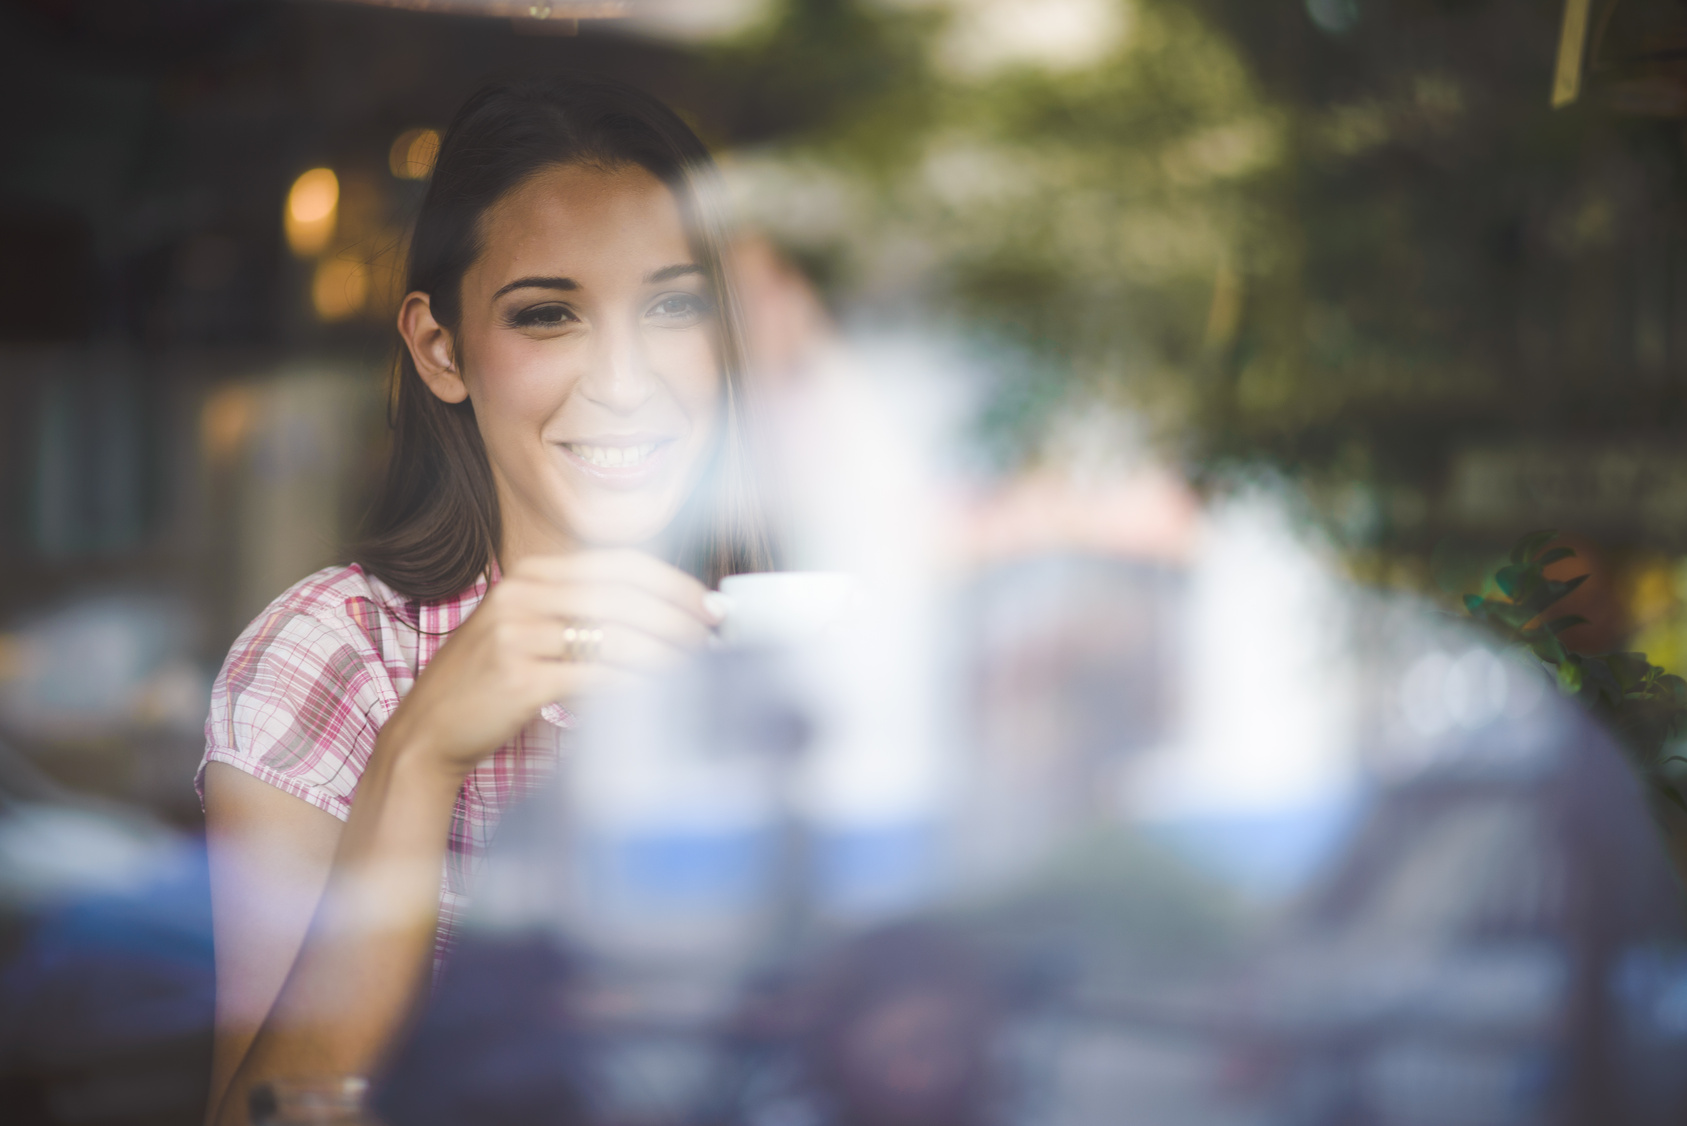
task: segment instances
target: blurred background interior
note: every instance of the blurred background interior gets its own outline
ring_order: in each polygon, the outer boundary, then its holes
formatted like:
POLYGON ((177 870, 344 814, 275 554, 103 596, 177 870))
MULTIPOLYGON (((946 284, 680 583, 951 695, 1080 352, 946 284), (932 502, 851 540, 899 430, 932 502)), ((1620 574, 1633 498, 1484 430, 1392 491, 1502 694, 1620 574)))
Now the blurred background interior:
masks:
MULTIPOLYGON (((166 1074, 126 1038, 137 1027, 191 1055, 205 1035, 203 907, 191 839, 201 823, 191 784, 212 675, 236 632, 284 587, 343 556, 383 463, 384 399, 408 218, 425 190, 438 133, 458 103, 487 78, 556 70, 610 74, 651 90, 679 109, 719 155, 740 226, 754 342, 768 380, 800 368, 819 338, 939 336, 973 403, 943 558, 978 599, 980 652, 1022 626, 989 601, 1001 584, 1043 591, 1043 624, 1096 590, 1119 590, 1120 626, 1085 657, 1059 640, 980 670, 1002 708, 977 739, 1065 739, 1079 762, 1164 740, 1147 622, 1168 586, 1231 590, 1211 606, 1205 636, 1221 695, 1276 659, 1321 661, 1293 631, 1311 605, 1299 555, 1269 566, 1272 544, 1298 537, 1338 583, 1372 592, 1378 622, 1354 634, 1377 663, 1343 699, 1388 696, 1426 738, 1524 714, 1463 641, 1394 660, 1393 596, 1444 598, 1476 587, 1488 561, 1525 530, 1563 528, 1594 576, 1576 596, 1581 648, 1637 648, 1671 670, 1687 662, 1687 3, 1668 0, 693 0, 529 4, 490 0, 8 0, 0 6, 0 104, 8 109, 0 172, 0 625, 0 871, 10 1011, 0 1005, 1 1096, 42 1121, 185 1121, 197 1078, 166 1074), (113 953, 96 989, 132 997, 97 1076, 64 994, 32 992, 64 950, 97 949, 117 919, 152 943, 154 985, 136 992, 113 953), (1089 657, 1119 677, 1115 711, 1086 719, 1059 703, 1089 657), (146 894, 67 900, 63 889, 120 891, 144 868, 146 894), (1459 694, 1472 677, 1500 686, 1488 712, 1459 694), (1279 499, 1266 518, 1245 503, 1263 491, 1279 499)), ((1197 915, 1300 872, 1347 814, 1337 809, 1293 841, 1232 819, 1228 870, 1193 853, 1180 910, 1197 915)), ((1630 991, 1675 998, 1656 1020, 1687 1035, 1678 964, 1625 956, 1630 991)), ((1442 1064, 1409 1055, 1376 1072, 1404 1092, 1442 1064)), ((1682 1106, 1673 1087, 1652 1104, 1666 1120, 1682 1106)), ((1395 807, 1366 840, 1413 820, 1395 807)), ((1337 890, 1311 914, 1342 915, 1337 890)))

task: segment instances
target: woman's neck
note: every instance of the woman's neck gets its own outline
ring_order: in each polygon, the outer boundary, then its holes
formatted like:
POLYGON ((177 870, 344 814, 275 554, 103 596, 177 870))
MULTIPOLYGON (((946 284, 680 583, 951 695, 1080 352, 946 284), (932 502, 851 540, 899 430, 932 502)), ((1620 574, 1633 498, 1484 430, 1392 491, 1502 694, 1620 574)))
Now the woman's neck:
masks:
POLYGON ((579 550, 584 546, 561 530, 549 527, 534 528, 527 521, 511 521, 505 520, 498 555, 500 570, 506 573, 521 560, 529 556, 557 555, 570 554, 579 550))
MULTIPOLYGON (((531 556, 550 556, 571 554, 598 545, 582 542, 568 531, 519 501, 500 479, 498 489, 500 506, 501 532, 498 554, 499 572, 508 573, 521 559, 531 556)), ((671 530, 649 542, 620 545, 650 552, 661 558, 667 558, 669 554, 671 530)))
POLYGON ((562 555, 576 552, 584 546, 564 529, 534 510, 508 484, 494 466, 493 476, 498 497, 501 530, 498 548, 499 571, 507 574, 520 560, 530 556, 562 555))

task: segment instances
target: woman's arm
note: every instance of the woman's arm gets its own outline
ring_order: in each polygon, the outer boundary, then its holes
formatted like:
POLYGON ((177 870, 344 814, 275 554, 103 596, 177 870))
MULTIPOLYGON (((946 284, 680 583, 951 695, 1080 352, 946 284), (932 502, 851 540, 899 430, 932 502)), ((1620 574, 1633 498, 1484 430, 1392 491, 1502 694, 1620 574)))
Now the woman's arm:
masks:
POLYGON ((231 765, 214 761, 206 766, 204 786, 217 976, 216 1021, 209 1108, 214 1112, 233 1074, 265 1020, 302 945, 327 879, 344 826, 338 818, 231 765))
POLYGON ((234 1019, 219 1027, 218 1077, 224 1076, 209 1120, 217 1126, 244 1125, 249 1089, 275 1077, 364 1075, 372 1071, 424 992, 431 963, 443 861, 456 793, 478 760, 511 737, 545 702, 571 698, 698 646, 715 620, 695 580, 636 552, 599 552, 565 558, 533 559, 517 565, 445 644, 382 729, 356 790, 349 818, 328 849, 334 827, 311 821, 291 795, 255 799, 244 782, 228 784, 232 769, 207 774, 206 805, 212 840, 220 993, 231 989, 230 1016, 249 1014, 266 995, 275 998, 255 1033, 234 1019), (567 662, 563 626, 583 619, 602 624, 601 664, 567 662), (306 900, 312 882, 321 890, 312 914, 291 906, 306 900))
MULTIPOLYGON (((245 1124, 249 1088, 275 1076, 368 1075, 421 992, 431 967, 442 868, 450 816, 461 778, 414 754, 379 745, 360 781, 351 814, 322 873, 320 900, 289 951, 286 933, 253 934, 258 911, 242 911, 246 921, 219 927, 219 931, 246 930, 227 958, 243 992, 255 992, 280 969, 285 974, 260 1032, 244 1035, 235 1027, 227 1030, 224 1066, 238 1053, 239 1062, 222 1089, 213 1121, 219 1124, 245 1124)), ((268 879, 253 882, 240 895, 247 903, 270 887, 290 896, 306 889, 271 869, 268 879)), ((314 827, 291 834, 311 852, 321 847, 314 827)), ((291 811, 281 821, 301 827, 302 818, 291 811)), ((215 803, 207 773, 208 816, 215 803)), ((283 801, 311 807, 276 790, 283 801)))

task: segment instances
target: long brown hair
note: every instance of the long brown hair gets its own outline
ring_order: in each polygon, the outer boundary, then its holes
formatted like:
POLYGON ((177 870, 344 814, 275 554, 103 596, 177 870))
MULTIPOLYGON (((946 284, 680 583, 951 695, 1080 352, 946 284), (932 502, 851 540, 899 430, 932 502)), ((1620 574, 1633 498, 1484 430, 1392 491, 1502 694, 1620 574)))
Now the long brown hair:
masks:
MULTIPOLYGON (((435 319, 455 335, 461 323, 461 286, 464 275, 483 250, 482 218, 491 207, 535 173, 557 165, 641 166, 674 191, 700 261, 715 291, 724 382, 722 435, 690 500, 676 520, 672 560, 712 586, 725 574, 768 568, 772 549, 756 501, 747 430, 749 417, 738 306, 723 261, 721 228, 713 205, 715 167, 706 147, 672 110, 643 91, 602 78, 571 78, 484 87, 463 104, 442 139, 432 178, 415 222, 409 250, 406 292, 427 292, 435 319)), ((502 532, 497 492, 471 401, 445 403, 424 385, 407 348, 399 344, 387 412, 393 439, 386 477, 367 521, 367 536, 352 554, 357 563, 404 595, 427 602, 456 595, 491 571, 502 532)))

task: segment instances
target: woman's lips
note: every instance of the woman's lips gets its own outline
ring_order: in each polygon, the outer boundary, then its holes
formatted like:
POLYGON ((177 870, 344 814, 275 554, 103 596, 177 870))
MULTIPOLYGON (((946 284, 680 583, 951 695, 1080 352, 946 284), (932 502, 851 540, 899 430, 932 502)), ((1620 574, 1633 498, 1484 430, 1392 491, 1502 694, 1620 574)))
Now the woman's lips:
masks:
POLYGON ((639 484, 655 475, 664 463, 673 439, 637 435, 634 439, 599 439, 557 443, 565 459, 589 475, 602 481, 623 484, 639 484))

